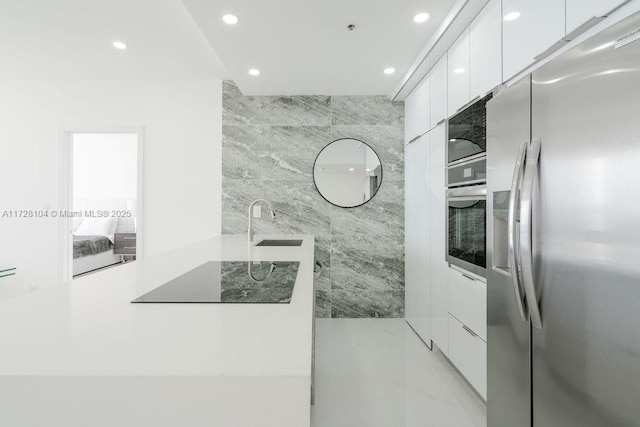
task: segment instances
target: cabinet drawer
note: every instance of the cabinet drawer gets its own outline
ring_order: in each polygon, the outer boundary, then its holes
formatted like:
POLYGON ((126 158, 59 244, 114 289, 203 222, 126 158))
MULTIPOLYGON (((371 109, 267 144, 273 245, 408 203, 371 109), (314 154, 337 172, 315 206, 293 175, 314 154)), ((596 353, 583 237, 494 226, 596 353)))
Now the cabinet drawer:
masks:
POLYGON ((464 324, 454 317, 449 314, 449 352, 448 356, 451 361, 483 398, 486 399, 487 370, 486 353, 486 342, 466 328, 464 324))
POLYGON ((486 296, 486 283, 479 280, 469 273, 462 273, 452 268, 449 268, 448 276, 449 288, 449 312, 458 319, 470 328, 484 340, 486 340, 487 327, 486 296))
POLYGON ((114 236, 114 254, 121 255, 136 255, 136 233, 116 233, 114 236))

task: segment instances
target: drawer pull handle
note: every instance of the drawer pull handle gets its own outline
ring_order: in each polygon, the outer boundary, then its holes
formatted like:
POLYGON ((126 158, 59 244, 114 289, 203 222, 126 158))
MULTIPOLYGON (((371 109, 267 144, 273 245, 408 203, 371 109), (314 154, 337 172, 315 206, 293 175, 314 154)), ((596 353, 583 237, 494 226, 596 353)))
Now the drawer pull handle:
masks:
POLYGON ((123 249, 136 249, 136 248, 135 246, 131 247, 124 246, 123 249))
POLYGON ((478 337, 476 336, 478 335, 469 328, 465 325, 462 325, 463 329, 468 332, 468 333, 474 337, 478 337))
POLYGON ((135 240, 135 237, 123 237, 124 240, 135 240))
POLYGON ((476 281, 477 280, 473 277, 469 276, 465 274, 462 274, 462 276, 472 281, 476 281))

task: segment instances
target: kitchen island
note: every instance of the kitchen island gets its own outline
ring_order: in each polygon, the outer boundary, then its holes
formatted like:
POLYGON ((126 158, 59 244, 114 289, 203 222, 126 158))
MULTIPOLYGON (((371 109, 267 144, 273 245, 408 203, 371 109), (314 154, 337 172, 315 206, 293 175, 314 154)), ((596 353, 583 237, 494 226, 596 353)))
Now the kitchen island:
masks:
MULTIPOLYGON (((314 237, 306 235, 294 237, 304 240, 300 247, 249 247, 245 235, 219 237, 160 255, 120 266, 45 290, 0 302, 0 425, 15 427, 115 427, 143 426, 164 427, 309 426, 312 372, 314 237), (299 261, 297 277, 289 303, 263 304, 232 303, 132 304, 132 300, 209 261, 299 261)), ((289 238, 269 235, 255 238, 289 238)))

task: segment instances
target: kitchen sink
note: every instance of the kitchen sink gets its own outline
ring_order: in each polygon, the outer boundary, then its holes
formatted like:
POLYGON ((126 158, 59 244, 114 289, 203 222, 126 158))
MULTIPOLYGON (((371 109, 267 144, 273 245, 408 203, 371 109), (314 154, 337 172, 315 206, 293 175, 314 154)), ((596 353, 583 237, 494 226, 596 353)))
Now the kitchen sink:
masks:
POLYGON ((256 244, 255 246, 285 246, 290 247, 297 246, 301 246, 303 240, 297 239, 270 239, 265 239, 256 244))

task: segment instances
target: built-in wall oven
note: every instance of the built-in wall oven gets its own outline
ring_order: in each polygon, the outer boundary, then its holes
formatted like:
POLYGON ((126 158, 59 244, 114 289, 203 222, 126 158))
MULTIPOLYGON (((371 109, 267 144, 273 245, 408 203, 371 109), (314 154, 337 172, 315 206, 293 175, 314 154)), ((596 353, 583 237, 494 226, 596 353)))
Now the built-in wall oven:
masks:
POLYGON ((446 260, 451 264, 486 278, 486 109, 486 102, 493 96, 489 94, 470 105, 451 118, 448 123, 448 133, 447 156, 448 160, 447 175, 447 217, 446 260))
POLYGON ((486 278, 486 185, 474 185, 465 187, 451 188, 447 190, 447 216, 448 220, 446 246, 446 259, 449 263, 486 278))

